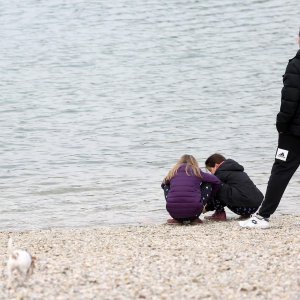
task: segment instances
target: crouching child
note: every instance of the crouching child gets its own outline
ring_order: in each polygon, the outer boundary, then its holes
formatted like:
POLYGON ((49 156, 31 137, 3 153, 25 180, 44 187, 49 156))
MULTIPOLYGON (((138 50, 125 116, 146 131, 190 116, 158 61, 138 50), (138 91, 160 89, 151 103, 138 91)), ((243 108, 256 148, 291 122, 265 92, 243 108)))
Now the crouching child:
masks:
POLYGON ((200 169, 197 160, 191 155, 183 155, 164 179, 161 186, 164 190, 166 201, 166 208, 172 218, 167 221, 168 224, 198 224, 202 223, 199 217, 203 209, 203 205, 215 194, 219 187, 221 182, 217 177, 211 174, 203 172, 200 169))
POLYGON ((205 218, 217 221, 226 221, 225 207, 226 207, 236 214, 241 216, 241 218, 247 218, 256 212, 261 204, 264 197, 262 193, 255 185, 244 170, 244 167, 232 159, 227 159, 220 154, 216 153, 207 158, 205 164, 207 169, 222 181, 221 186, 214 198, 209 200, 206 205, 203 212, 211 211, 215 211, 213 215, 205 218))

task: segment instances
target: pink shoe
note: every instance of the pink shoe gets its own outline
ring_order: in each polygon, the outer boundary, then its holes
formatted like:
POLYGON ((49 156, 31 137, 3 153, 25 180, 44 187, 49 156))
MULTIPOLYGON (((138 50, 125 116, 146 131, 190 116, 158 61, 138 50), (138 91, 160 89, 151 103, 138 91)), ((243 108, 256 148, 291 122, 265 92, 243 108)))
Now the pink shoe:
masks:
POLYGON ((217 212, 217 210, 213 215, 205 217, 205 219, 213 221, 225 221, 227 220, 226 216, 226 212, 224 211, 217 212))
POLYGON ((168 219, 167 222, 168 225, 180 225, 182 224, 178 221, 174 219, 168 219))

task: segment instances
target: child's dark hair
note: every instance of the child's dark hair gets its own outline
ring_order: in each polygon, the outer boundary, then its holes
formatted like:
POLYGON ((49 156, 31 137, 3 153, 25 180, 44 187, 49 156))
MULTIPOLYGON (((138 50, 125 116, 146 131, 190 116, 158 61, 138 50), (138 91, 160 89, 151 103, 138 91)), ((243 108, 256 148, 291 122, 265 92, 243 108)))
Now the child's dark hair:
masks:
POLYGON ((207 158, 206 162, 205 160, 205 165, 208 167, 213 167, 211 168, 215 167, 215 164, 219 164, 223 162, 224 160, 225 162, 225 157, 220 154, 216 153, 207 158))

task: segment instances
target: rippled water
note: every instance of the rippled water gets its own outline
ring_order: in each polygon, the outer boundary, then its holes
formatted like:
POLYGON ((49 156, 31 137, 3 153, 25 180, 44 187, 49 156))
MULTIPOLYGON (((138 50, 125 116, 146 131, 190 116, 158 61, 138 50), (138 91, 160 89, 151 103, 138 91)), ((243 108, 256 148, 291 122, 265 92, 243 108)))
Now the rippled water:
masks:
MULTIPOLYGON (((0 129, 0 187, 1 191, 0 228, 4 230, 125 224, 159 223, 167 218, 160 182, 170 168, 183 153, 194 154, 202 165, 207 156, 217 151, 240 162, 257 185, 264 193, 274 157, 276 145, 275 117, 279 108, 282 78, 288 59, 294 56, 297 50, 296 37, 299 24, 299 0, 281 1, 277 0, 244 2, 236 0, 214 1, 181 0, 161 1, 63 1, 14 0, 0 2, 0 62, 1 72, 0 129)), ((299 173, 294 176, 278 209, 279 213, 300 212, 297 200, 300 194, 299 173)))

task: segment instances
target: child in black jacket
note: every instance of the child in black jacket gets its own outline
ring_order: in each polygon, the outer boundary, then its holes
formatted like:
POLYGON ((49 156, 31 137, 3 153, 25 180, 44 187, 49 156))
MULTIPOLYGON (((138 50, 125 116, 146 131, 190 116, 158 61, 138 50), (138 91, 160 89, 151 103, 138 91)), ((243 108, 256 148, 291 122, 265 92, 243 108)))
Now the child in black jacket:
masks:
POLYGON ((211 210, 215 210, 215 213, 211 216, 206 218, 209 219, 219 221, 226 221, 226 214, 224 208, 226 206, 232 211, 244 218, 248 218, 249 216, 257 211, 263 199, 263 195, 259 189, 255 185, 244 170, 243 166, 242 166, 232 159, 225 159, 225 157, 216 153, 207 158, 205 164, 207 169, 213 174, 221 180, 222 184, 214 199, 207 203, 203 212, 211 210))

